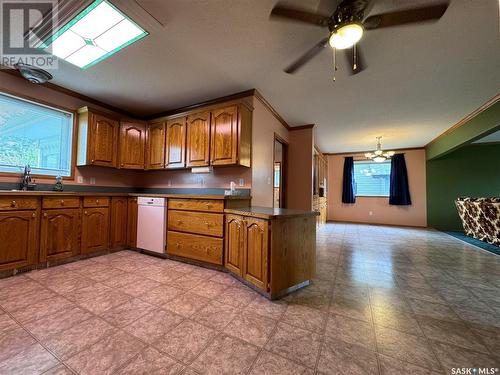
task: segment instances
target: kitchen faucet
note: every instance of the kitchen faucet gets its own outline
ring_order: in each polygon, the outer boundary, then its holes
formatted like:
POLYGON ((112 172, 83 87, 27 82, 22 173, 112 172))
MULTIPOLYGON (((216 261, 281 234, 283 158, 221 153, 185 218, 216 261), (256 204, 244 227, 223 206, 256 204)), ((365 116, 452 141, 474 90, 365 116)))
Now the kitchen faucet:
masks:
POLYGON ((24 171, 23 176, 21 182, 21 190, 25 191, 29 190, 33 190, 37 186, 36 185, 32 179, 31 174, 31 168, 29 164, 24 167, 24 171))

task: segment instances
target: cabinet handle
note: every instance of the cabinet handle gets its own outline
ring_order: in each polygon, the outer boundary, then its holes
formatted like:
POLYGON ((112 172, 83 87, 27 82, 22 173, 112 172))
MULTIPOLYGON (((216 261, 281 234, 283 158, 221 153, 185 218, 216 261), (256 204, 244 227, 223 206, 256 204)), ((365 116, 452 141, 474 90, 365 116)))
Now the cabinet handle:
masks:
POLYGON ((45 218, 48 216, 47 213, 44 213, 43 216, 45 218))
POLYGON ((91 164, 93 164, 95 160, 93 158, 91 161, 91 164))
POLYGON ((87 215, 88 215, 88 211, 84 211, 84 214, 87 215))
POLYGON ((36 218, 36 213, 33 213, 32 216, 34 218, 36 218))
POLYGON ((11 203, 11 207, 16 207, 16 203, 17 204, 15 200, 14 199, 11 203))
POLYGON ((60 201, 61 205, 64 205, 65 201, 64 203, 64 200, 62 200, 60 201))
POLYGON ((96 204, 99 204, 99 199, 96 199, 96 204))
POLYGON ((121 167, 124 167, 124 163, 121 163, 121 167))

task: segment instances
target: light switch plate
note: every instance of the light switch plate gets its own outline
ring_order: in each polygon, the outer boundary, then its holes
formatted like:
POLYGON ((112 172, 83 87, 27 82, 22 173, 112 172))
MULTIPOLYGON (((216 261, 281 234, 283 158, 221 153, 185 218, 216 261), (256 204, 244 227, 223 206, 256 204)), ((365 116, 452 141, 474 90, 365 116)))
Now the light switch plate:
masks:
POLYGON ((91 185, 95 185, 96 183, 96 178, 94 177, 90 177, 90 183, 91 185))
POLYGON ((77 183, 82 184, 84 183, 84 180, 83 176, 77 176, 77 183))
POLYGON ((242 187, 244 186, 244 180, 245 179, 241 178, 239 180, 239 186, 242 187))

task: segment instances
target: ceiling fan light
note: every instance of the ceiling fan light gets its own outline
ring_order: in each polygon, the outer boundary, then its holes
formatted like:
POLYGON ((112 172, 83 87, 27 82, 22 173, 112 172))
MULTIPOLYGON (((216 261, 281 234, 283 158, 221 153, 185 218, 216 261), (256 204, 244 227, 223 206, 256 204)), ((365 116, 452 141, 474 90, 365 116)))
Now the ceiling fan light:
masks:
POLYGON ((372 158, 373 154, 371 153, 366 153, 363 155, 367 158, 372 158))
POLYGON ((348 23, 336 29, 330 36, 329 43, 331 47, 338 49, 346 49, 351 47, 357 43, 361 39, 363 35, 363 28, 361 24, 355 23, 348 23))
POLYGON ((383 154, 383 151, 379 149, 378 149, 373 153, 378 156, 379 156, 383 154))
POLYGON ((390 157, 394 156, 395 152, 394 151, 390 151, 386 153, 388 154, 387 155, 390 157))
POLYGON ((378 156, 374 158, 373 157, 373 161, 378 162, 376 163, 381 163, 385 161, 386 161, 386 157, 382 156, 378 156))

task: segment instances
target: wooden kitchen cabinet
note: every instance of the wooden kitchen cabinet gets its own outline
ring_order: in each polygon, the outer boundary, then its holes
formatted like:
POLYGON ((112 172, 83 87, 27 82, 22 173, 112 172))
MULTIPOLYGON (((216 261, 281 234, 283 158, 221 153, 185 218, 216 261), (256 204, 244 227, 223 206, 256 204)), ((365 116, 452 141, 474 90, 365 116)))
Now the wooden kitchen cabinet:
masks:
POLYGON ((37 210, 26 210, 24 211, 4 211, 0 212, 0 271, 3 270, 21 268, 36 264, 38 256, 38 237, 39 219, 37 210))
POLYGON ((40 254, 40 262, 53 261, 78 255, 80 251, 81 215, 81 210, 78 208, 63 208, 59 209, 47 209, 42 212, 40 254))
POLYGON ((165 168, 169 169, 182 168, 186 167, 186 117, 179 118, 167 121, 166 129, 166 143, 165 168))
POLYGON ((165 122, 150 123, 147 130, 146 164, 146 169, 163 169, 165 166, 165 143, 166 141, 165 122))
POLYGON ((194 114, 187 117, 187 160, 186 167, 199 167, 208 166, 210 162, 210 112, 199 112, 201 113, 194 114))
POLYGON ((111 202, 111 208, 110 213, 111 217, 110 236, 110 245, 111 249, 115 249, 124 248, 127 244, 127 227, 128 223, 127 219, 128 213, 128 201, 127 197, 112 197, 111 202))
POLYGON ((215 166, 220 165, 240 165, 250 167, 251 133, 251 112, 243 105, 236 105, 214 110, 211 113, 211 129, 210 164, 215 166))
POLYGON ((241 216, 231 215, 226 215, 225 246, 225 267, 230 271, 242 277, 243 271, 243 263, 244 241, 244 233, 245 231, 243 218, 241 216))
POLYGON ((119 146, 120 168, 127 169, 137 169, 142 170, 145 166, 146 129, 144 124, 128 122, 122 122, 120 125, 119 146))
POLYGON ((297 289, 308 285, 315 274, 316 250, 315 246, 316 232, 316 219, 317 213, 310 211, 279 209, 255 207, 225 209, 226 224, 224 257, 225 261, 225 268, 272 299, 277 298, 297 289))
POLYGON ((92 165, 118 168, 118 150, 119 122, 118 120, 94 110, 85 107, 78 110, 78 120, 79 124, 78 133, 78 142, 77 165, 79 166, 92 165))
POLYGON ((268 279, 269 227, 269 222, 263 219, 245 218, 244 223, 244 236, 242 277, 260 289, 267 290, 268 279))
POLYGON ((129 197, 128 200, 127 228, 127 246, 131 248, 137 248, 137 230, 138 212, 138 208, 137 197, 129 197))
POLYGON ((82 229, 81 252, 84 254, 100 251, 107 250, 109 246, 109 208, 105 207, 92 207, 83 209, 82 229))

